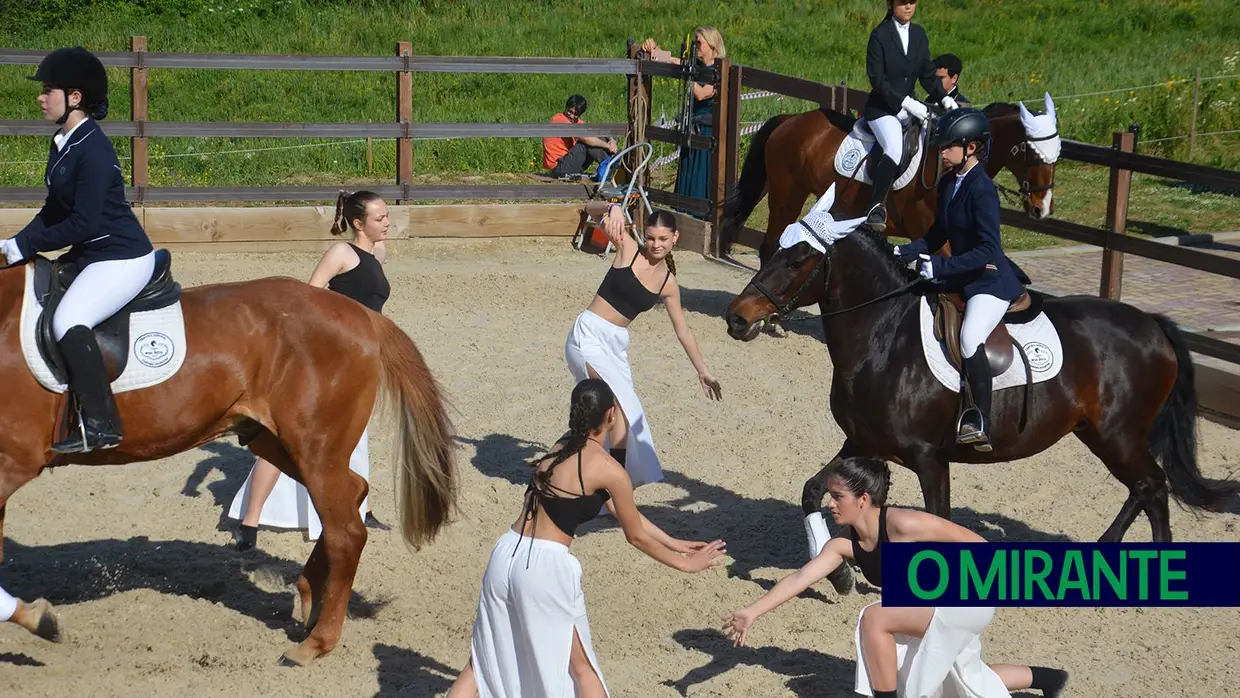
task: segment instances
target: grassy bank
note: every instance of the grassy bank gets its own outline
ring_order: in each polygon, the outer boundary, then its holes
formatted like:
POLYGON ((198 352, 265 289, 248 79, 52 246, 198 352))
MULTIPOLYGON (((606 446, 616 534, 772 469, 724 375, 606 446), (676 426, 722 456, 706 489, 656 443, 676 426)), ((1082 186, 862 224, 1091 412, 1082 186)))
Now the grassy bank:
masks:
MULTIPOLYGON (((0 7, 0 45, 43 49, 77 42, 96 50, 127 50, 131 34, 147 35, 152 51, 392 56, 397 41, 410 40, 417 55, 617 57, 628 38, 654 37, 667 48, 696 24, 713 24, 723 31, 729 55, 737 62, 821 81, 865 86, 864 52, 869 30, 884 14, 881 0, 732 2, 500 0, 329 2, 325 0, 94 0, 32 0, 0 7)), ((933 53, 953 51, 965 62, 962 90, 978 103, 1056 95, 1061 131, 1068 138, 1108 144, 1112 132, 1140 122, 1143 143, 1189 133, 1195 70, 1206 76, 1240 73, 1240 14, 1225 0, 1125 0, 1118 2, 960 0, 924 3, 916 15, 931 37, 933 53), (1157 87, 1088 96, 1082 93, 1150 85, 1157 87)), ((179 70, 167 69, 150 72, 150 118, 171 121, 385 121, 394 119, 395 76, 381 74, 179 70)), ((395 144, 319 140, 275 139, 152 139, 151 179, 154 185, 263 185, 393 181, 395 144)), ((414 78, 414 119, 420 121, 545 122, 574 91, 589 97, 589 121, 625 120, 625 82, 622 76, 538 76, 467 74, 417 74, 414 78)), ((433 178, 542 171, 538 139, 446 139, 415 142, 415 172, 433 178)), ((1233 78, 1202 82, 1197 129, 1202 132, 1240 129, 1240 82, 1233 78)), ((45 138, 2 138, 0 186, 39 186, 47 147, 45 138)), ((37 118, 34 86, 24 80, 31 67, 0 66, 0 119, 37 118)), ((1081 168, 1080 182, 1061 178, 1058 207, 1064 216, 1085 215, 1099 198, 1091 181, 1106 178, 1097 168, 1081 168)), ((1240 139, 1232 135, 1200 138, 1194 161, 1240 168, 1240 139)), ((772 114, 811 106, 797 100, 760 99, 744 102, 742 121, 757 122, 772 114)), ((675 116, 679 86, 671 80, 658 80, 653 114, 675 116)), ((128 118, 128 71, 112 70, 112 114, 128 118)), ((1141 151, 1186 159, 1186 139, 1144 144, 1141 151)), ((1169 214, 1183 213, 1182 201, 1166 205, 1169 214)), ((117 149, 127 156, 127 139, 116 139, 117 149)), ((1189 229, 1203 224, 1190 215, 1189 229)))

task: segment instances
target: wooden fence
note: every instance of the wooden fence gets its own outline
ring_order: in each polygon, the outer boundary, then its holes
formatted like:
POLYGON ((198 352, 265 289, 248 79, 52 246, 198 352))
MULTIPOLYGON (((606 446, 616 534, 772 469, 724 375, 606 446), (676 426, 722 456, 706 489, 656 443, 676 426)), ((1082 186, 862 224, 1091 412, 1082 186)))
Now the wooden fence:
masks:
MULTIPOLYGON (((471 185, 449 186, 412 184, 415 138, 536 138, 560 136, 609 136, 619 138, 629 135, 630 122, 578 124, 528 123, 420 123, 413 121, 413 73, 465 72, 522 74, 639 75, 644 65, 635 59, 413 56, 410 42, 399 42, 392 57, 355 57, 160 53, 147 51, 146 37, 134 36, 131 51, 95 53, 106 66, 130 69, 131 112, 129 121, 108 121, 107 131, 110 137, 128 137, 132 139, 133 179, 128 195, 135 206, 159 202, 214 201, 334 201, 338 187, 152 187, 149 183, 148 139, 152 137, 229 138, 391 138, 397 141, 396 181, 390 186, 372 187, 376 192, 399 203, 417 200, 579 200, 589 195, 585 185, 565 183, 518 185, 471 185), (396 78, 395 122, 311 123, 169 122, 148 120, 148 70, 175 69, 391 72, 396 78)), ((48 124, 41 120, 0 120, 0 135, 48 136, 48 124)), ((48 51, 0 49, 0 65, 37 65, 48 51)), ((41 202, 46 194, 42 188, 0 188, 0 202, 41 202)), ((646 64, 647 73, 680 76, 680 68, 661 64, 646 64)))
MULTIPOLYGON (((714 84, 713 131, 709 138, 651 125, 651 78, 685 79, 686 74, 681 66, 641 59, 634 45, 625 59, 414 56, 409 42, 400 42, 391 57, 282 56, 148 52, 145 37, 133 37, 131 51, 97 53, 105 65, 130 69, 131 109, 130 121, 109 121, 109 136, 132 138, 133 180, 130 195, 135 206, 159 202, 250 201, 332 201, 338 187, 153 187, 149 185, 147 139, 153 137, 393 138, 397 141, 396 182, 371 188, 398 204, 429 200, 581 201, 590 191, 583 184, 479 185, 412 185, 415 138, 591 136, 628 137, 629 141, 660 141, 711 152, 709 198, 680 197, 673 192, 648 188, 653 203, 698 214, 708 222, 697 237, 702 253, 717 256, 722 204, 736 183, 740 153, 740 108, 742 88, 768 91, 838 110, 860 112, 867 93, 842 85, 830 85, 732 63, 727 57, 693 73, 692 79, 714 84), (349 71, 394 73, 397 84, 395 121, 383 123, 215 123, 155 122, 148 119, 147 73, 151 69, 349 71), (625 123, 565 124, 539 123, 418 123, 413 120, 413 74, 417 72, 471 72, 533 74, 610 74, 626 76, 629 87, 629 115, 625 123)), ((1033 220, 1017 210, 1002 209, 1003 224, 1103 248, 1104 257, 1099 295, 1120 298, 1125 253, 1240 279, 1240 260, 1125 235, 1131 173, 1137 172, 1218 188, 1240 190, 1240 172, 1184 163, 1134 153, 1134 134, 1118 133, 1111 147, 1064 140, 1061 158, 1110 168, 1107 227, 1096 228, 1059 220, 1033 220)), ((1197 332, 1187 335, 1194 351, 1240 365, 1240 347, 1197 332)), ((0 120, 0 135, 47 135, 47 123, 40 120, 0 120)), ((37 65, 47 51, 0 49, 0 64, 37 65)), ((0 201, 39 202, 46 196, 42 188, 0 188, 0 201)), ((739 244, 756 246, 764 233, 746 227, 738 237, 739 244)), ((458 211, 449 215, 461 221, 478 216, 458 211)))

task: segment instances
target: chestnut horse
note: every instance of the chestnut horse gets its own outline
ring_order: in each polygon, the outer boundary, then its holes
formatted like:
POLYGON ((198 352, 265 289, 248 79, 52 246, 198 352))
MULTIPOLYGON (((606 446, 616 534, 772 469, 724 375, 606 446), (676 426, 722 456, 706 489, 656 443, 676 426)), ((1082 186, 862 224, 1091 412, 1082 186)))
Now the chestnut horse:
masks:
MULTIPOLYGON (((1174 321, 1121 302, 1088 296, 1045 298, 1042 308, 1062 342, 1062 367, 1055 377, 1023 387, 994 390, 991 417, 992 452, 982 452, 954 441, 958 395, 941 384, 928 365, 920 335, 919 304, 924 303, 917 274, 900 264, 885 237, 862 225, 820 252, 804 240, 778 250, 726 309, 729 336, 744 341, 754 337, 754 326, 809 285, 817 286, 826 342, 832 365, 829 409, 847 437, 837 457, 872 456, 899 463, 917 474, 928 512, 951 519, 949 462, 994 463, 1025 459, 1045 450, 1072 432, 1128 490, 1128 498, 1100 541, 1119 542, 1142 510, 1150 522, 1154 542, 1171 541, 1168 492, 1185 505, 1222 512, 1240 503, 1240 484, 1206 479, 1198 469, 1196 453, 1197 402, 1191 353, 1174 321)), ((802 504, 806 516, 818 512, 826 489, 825 468, 805 483, 802 504)), ((838 588, 852 586, 845 566, 831 581, 838 588)))
MULTIPOLYGON (((858 119, 849 115, 824 108, 792 115, 782 114, 768 119, 753 138, 736 188, 725 202, 720 235, 723 255, 728 255, 740 229, 762 198, 769 193, 769 217, 765 236, 758 253, 763 269, 777 247, 778 238, 785 228, 799 219, 809 194, 820 196, 834 183, 838 192, 834 209, 840 219, 864 216, 868 208, 871 185, 838 174, 834 162, 839 147, 858 119)), ((982 109, 990 121, 992 142, 985 170, 993 178, 1006 167, 1021 185, 1017 193, 1028 216, 1035 219, 1048 218, 1053 212, 1052 189, 1060 145, 1052 99, 1045 95, 1045 114, 1030 113, 1022 104, 994 103, 982 109)), ((925 147, 923 133, 920 171, 903 189, 889 191, 887 235, 918 239, 928 231, 935 214, 939 158, 925 147)), ((819 301, 812 291, 798 307, 808 307, 819 301)))
POLYGON ((360 555, 368 536, 358 510, 369 489, 365 479, 349 470, 350 455, 365 429, 381 389, 398 418, 398 462, 394 468, 396 503, 403 538, 414 548, 432 541, 454 508, 456 471, 452 426, 438 385, 412 340, 389 319, 340 294, 284 277, 185 289, 180 298, 188 350, 179 371, 160 384, 115 395, 125 437, 116 449, 54 456, 49 448, 66 397, 43 388, 34 378, 24 359, 19 334, 27 263, 0 270, 0 378, 6 393, 0 412, 0 535, 2 542, 4 506, 12 494, 47 468, 69 464, 114 465, 168 458, 229 434, 305 486, 324 527, 297 581, 300 619, 311 632, 305 640, 284 654, 281 662, 303 665, 332 650, 339 640, 360 555))

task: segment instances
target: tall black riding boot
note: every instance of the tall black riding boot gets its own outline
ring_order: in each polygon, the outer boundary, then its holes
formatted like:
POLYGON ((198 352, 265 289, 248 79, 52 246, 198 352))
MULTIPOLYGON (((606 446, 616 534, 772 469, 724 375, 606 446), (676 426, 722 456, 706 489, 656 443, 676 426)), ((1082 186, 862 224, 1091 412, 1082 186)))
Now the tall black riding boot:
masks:
POLYGON ((866 223, 869 227, 878 232, 886 231, 886 217, 885 200, 895 177, 898 164, 889 157, 884 154, 874 164, 872 172, 873 185, 866 223))
POLYGON ((80 325, 70 329, 58 343, 68 374, 68 383, 79 409, 80 423, 74 428, 70 428, 66 439, 52 446, 52 450, 59 453, 76 453, 116 447, 122 440, 120 420, 108 380, 102 355, 91 329, 80 325))
POLYGON ((990 368, 984 345, 979 345, 972 357, 963 358, 963 367, 971 405, 962 413, 957 436, 957 444, 974 444, 976 451, 991 451, 989 429, 992 383, 990 368))

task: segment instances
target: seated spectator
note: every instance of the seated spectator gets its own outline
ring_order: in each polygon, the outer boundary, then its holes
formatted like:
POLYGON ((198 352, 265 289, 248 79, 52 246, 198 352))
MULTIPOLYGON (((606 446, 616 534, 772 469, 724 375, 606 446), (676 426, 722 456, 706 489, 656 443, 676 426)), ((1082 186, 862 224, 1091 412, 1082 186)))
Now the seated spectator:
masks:
POLYGON ((959 92, 957 84, 962 67, 960 59, 955 55, 948 52, 935 58, 936 75, 941 81, 944 89, 960 106, 965 106, 971 103, 969 99, 959 92))
MULTIPOLYGON (((549 137, 543 139, 543 167, 550 171, 550 177, 561 178, 583 174, 592 163, 600 163, 617 152, 617 144, 612 138, 578 137, 549 137)), ((586 99, 580 95, 572 95, 566 102, 564 111, 551 117, 551 123, 586 123, 581 117, 587 109, 586 99)))

